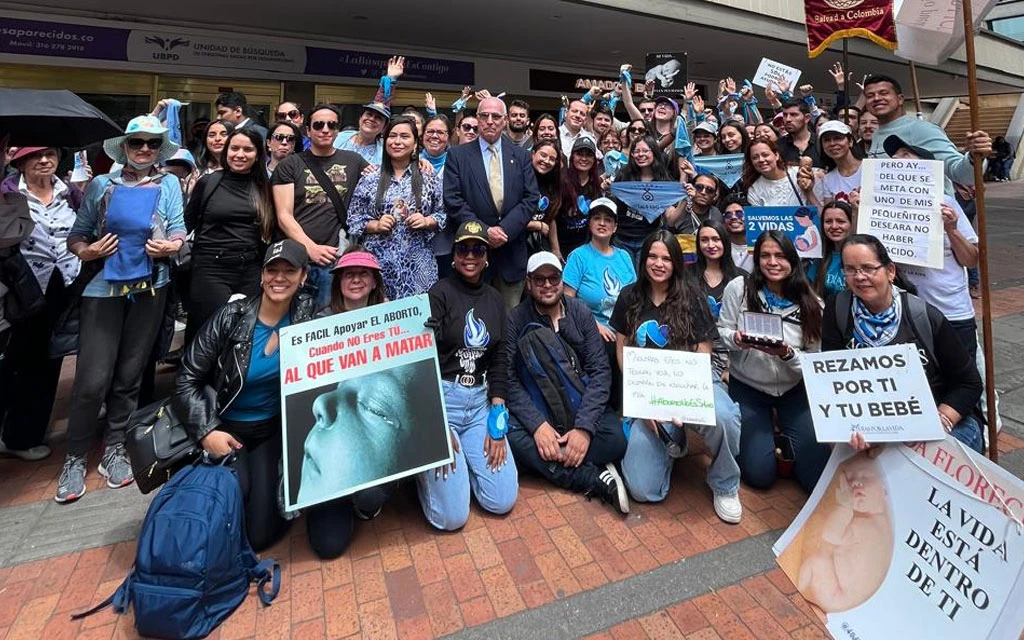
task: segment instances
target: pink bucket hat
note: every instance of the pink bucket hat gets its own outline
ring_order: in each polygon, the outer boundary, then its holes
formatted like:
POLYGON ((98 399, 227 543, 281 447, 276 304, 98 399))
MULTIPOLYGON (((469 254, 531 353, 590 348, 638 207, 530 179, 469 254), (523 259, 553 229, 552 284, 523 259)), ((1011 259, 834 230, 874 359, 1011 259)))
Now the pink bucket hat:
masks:
POLYGON ((373 254, 367 251, 354 251, 354 252, 343 254, 338 260, 331 272, 336 272, 348 267, 363 267, 380 271, 380 266, 377 260, 373 254))

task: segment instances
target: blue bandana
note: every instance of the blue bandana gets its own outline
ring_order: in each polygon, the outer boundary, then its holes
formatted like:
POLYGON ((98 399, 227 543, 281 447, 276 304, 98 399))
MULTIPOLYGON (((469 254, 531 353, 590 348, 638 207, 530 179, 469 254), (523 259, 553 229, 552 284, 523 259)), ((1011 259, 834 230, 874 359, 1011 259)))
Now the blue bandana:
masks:
POLYGON ((769 312, 774 312, 786 309, 794 305, 795 303, 782 296, 774 294, 766 285, 762 287, 761 292, 765 300, 769 312))
POLYGON ((879 347, 888 345, 895 337, 898 331, 902 313, 902 301, 897 288, 893 287, 893 300, 891 306, 877 314, 871 312, 861 301, 858 297, 854 296, 852 301, 853 327, 854 338, 859 345, 871 347, 879 347))

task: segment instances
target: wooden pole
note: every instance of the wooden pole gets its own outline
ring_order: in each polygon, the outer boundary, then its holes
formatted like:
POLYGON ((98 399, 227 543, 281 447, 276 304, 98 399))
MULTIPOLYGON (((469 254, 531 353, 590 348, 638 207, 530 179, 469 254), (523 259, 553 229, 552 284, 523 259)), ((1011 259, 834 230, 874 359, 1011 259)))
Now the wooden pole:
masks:
MULTIPOLYGON (((974 176, 976 215, 978 225, 980 274, 982 293, 982 318, 983 346, 985 358, 985 378, 989 443, 989 457, 994 462, 998 463, 998 453, 997 442, 998 438, 993 343, 990 278, 988 258, 987 223, 984 198, 983 163, 978 159, 974 164, 974 176)), ((970 124, 972 133, 979 130, 979 113, 973 18, 971 0, 962 0, 963 6, 968 82, 970 124)))
POLYGON ((909 64, 912 86, 916 108, 916 116, 918 119, 922 119, 923 113, 921 103, 920 94, 915 63, 911 60, 909 64))

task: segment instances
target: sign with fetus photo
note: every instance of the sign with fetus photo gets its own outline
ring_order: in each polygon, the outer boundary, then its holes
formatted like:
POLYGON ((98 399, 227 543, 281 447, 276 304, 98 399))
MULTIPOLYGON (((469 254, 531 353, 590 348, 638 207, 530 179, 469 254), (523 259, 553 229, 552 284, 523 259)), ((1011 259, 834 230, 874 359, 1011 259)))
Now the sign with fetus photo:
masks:
POLYGON ((330 316, 281 330, 281 377, 282 381, 284 494, 286 511, 301 509, 452 462, 453 455, 449 438, 433 331, 423 325, 431 315, 426 294, 330 316))
POLYGON ((893 637, 894 629, 906 630, 914 638, 1018 638, 1024 626, 1024 608, 1018 606, 1024 596, 1024 530, 1020 526, 1024 482, 949 437, 942 441, 884 445, 876 457, 837 444, 821 478, 801 512, 773 548, 780 566, 801 593, 825 619, 825 625, 834 638, 870 640, 893 637))

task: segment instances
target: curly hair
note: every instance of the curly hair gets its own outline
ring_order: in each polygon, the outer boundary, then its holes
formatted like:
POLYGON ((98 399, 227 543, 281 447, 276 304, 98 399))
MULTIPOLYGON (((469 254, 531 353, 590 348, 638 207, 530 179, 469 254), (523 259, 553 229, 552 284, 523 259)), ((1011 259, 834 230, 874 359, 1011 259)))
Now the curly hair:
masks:
POLYGON ((673 268, 665 301, 660 307, 662 316, 669 329, 669 339, 667 348, 678 350, 693 350, 697 344, 694 334, 697 314, 705 314, 708 323, 713 324, 706 304, 698 304, 694 301, 703 302, 703 297, 695 288, 691 280, 684 275, 684 260, 682 250, 675 236, 667 230, 659 230, 648 236, 642 246, 639 259, 638 280, 625 294, 625 318, 628 329, 628 344, 636 346, 636 332, 641 322, 641 315, 652 294, 651 282, 647 273, 646 264, 653 245, 660 242, 667 248, 673 268))

